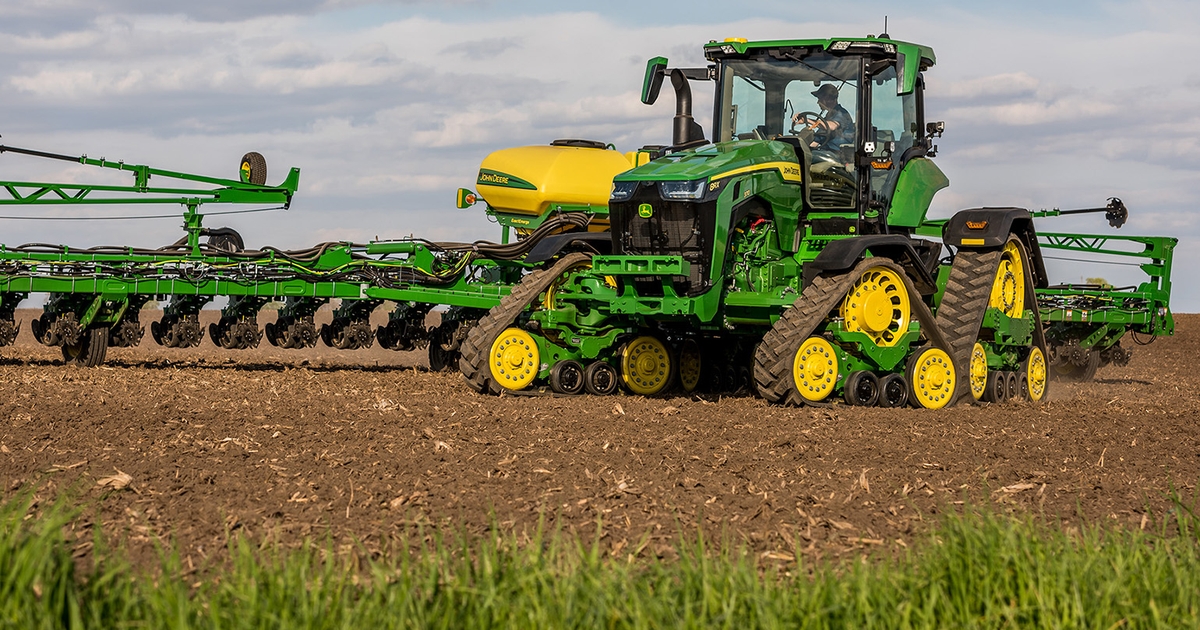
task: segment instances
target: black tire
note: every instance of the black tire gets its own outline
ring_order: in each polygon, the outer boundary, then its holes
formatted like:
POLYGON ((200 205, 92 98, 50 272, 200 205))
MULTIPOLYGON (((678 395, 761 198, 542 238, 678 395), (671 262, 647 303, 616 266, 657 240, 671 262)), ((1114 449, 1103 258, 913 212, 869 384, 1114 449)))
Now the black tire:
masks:
POLYGON ((249 152, 243 156, 240 165, 240 173, 241 181, 257 185, 265 185, 267 178, 267 164, 264 156, 257 152, 249 152))
POLYGON ((104 362, 108 345, 109 329, 103 326, 94 326, 82 332, 78 345, 62 345, 62 354, 65 362, 74 364, 83 367, 95 367, 100 365, 104 362))
POLYGON ((596 361, 587 366, 583 375, 584 388, 587 393, 592 395, 603 396, 611 395, 616 391, 620 379, 615 368, 603 361, 596 361))
POLYGON ((893 373, 884 376, 879 382, 879 387, 878 406, 885 408, 897 408, 905 406, 908 400, 909 384, 903 375, 898 373, 893 373))
POLYGON ((1017 373, 1013 371, 1007 371, 1005 374, 1008 397, 1009 400, 1019 400, 1021 397, 1021 390, 1017 373))
POLYGON ((878 378, 871 372, 866 369, 849 373, 845 384, 843 397, 846 403, 855 406, 874 406, 879 401, 880 391, 880 384, 878 378))
POLYGON ((995 403, 1004 403, 1008 398, 1008 390, 1006 373, 1002 371, 989 371, 987 378, 985 389, 982 399, 984 402, 995 403))
POLYGON ((557 393, 572 395, 580 394, 584 389, 584 368, 580 362, 573 360, 557 362, 551 369, 549 377, 550 386, 557 393))

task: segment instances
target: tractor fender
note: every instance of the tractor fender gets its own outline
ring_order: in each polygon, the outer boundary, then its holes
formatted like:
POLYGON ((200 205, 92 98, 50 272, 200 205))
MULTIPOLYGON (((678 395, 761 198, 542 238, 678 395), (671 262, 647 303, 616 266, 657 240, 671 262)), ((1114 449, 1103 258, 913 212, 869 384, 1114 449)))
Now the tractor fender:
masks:
POLYGON ((608 232, 569 232, 545 237, 535 245, 524 258, 524 262, 531 264, 538 263, 553 259, 566 249, 570 251, 577 251, 568 248, 577 243, 584 247, 595 250, 602 254, 610 253, 612 245, 612 235, 608 232))
POLYGON ((931 295, 937 291, 936 284, 921 256, 917 253, 912 241, 909 237, 897 234, 886 234, 882 235, 867 235, 841 239, 829 243, 813 261, 804 266, 804 283, 806 287, 819 273, 844 271, 853 268, 868 252, 873 256, 889 258, 904 268, 913 281, 914 285, 922 295, 931 295))
POLYGON ((1028 211, 1022 208, 977 208, 959 211, 952 216, 943 229, 943 243, 955 248, 990 249, 1003 247, 1011 234, 1020 239, 1032 263, 1035 286, 1040 289, 1048 286, 1048 280, 1033 221, 1028 211))

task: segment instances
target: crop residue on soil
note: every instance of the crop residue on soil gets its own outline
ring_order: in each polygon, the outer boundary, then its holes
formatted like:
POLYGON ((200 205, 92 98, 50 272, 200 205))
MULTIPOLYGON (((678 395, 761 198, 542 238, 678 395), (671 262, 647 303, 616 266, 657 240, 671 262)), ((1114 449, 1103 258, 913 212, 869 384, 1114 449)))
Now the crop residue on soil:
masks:
POLYGON ((934 515, 959 500, 999 502, 1071 521, 1110 521, 1144 527, 1146 507, 1158 512, 1172 486, 1187 492, 1200 477, 1196 357, 1200 352, 1200 316, 1180 316, 1177 335, 1137 351, 1129 367, 1102 369, 1092 384, 1053 384, 1051 400, 1041 405, 962 406, 942 411, 773 407, 748 395, 717 398, 486 397, 471 393, 458 373, 428 373, 419 352, 296 350, 223 351, 210 344, 184 351, 160 349, 148 337, 138 349, 110 349, 108 366, 89 370, 62 365, 57 349, 38 346, 25 330, 16 346, 0 349, 0 479, 6 498, 34 483, 49 491, 73 486, 99 498, 98 518, 143 561, 154 561, 154 537, 173 538, 189 563, 222 552, 230 530, 297 545, 305 537, 379 548, 432 528, 480 533, 492 526, 530 533, 543 518, 549 526, 592 536, 600 522, 603 545, 615 554, 665 552, 682 531, 724 533, 771 557, 788 557, 797 549, 820 555, 910 543, 934 515))

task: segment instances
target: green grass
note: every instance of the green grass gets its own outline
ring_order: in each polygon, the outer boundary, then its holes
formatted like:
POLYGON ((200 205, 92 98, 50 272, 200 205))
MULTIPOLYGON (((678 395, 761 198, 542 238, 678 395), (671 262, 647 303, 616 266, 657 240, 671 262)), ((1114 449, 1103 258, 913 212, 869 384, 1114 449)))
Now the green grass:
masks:
POLYGON ((427 551, 378 561, 357 560, 314 546, 288 551, 261 551, 245 539, 232 544, 229 564, 212 572, 198 588, 172 576, 182 573, 178 558, 166 552, 158 571, 138 571, 99 545, 91 569, 77 569, 62 531, 77 513, 63 504, 45 507, 32 519, 27 498, 0 505, 0 627, 9 628, 475 628, 693 628, 993 628, 1008 627, 1083 628, 1200 627, 1200 542, 1193 513, 1181 501, 1149 532, 1088 528, 1074 537, 1038 524, 1031 518, 1012 518, 978 510, 945 517, 930 538, 902 557, 789 566, 776 573, 728 546, 714 548, 698 536, 678 544, 679 560, 609 560, 595 545, 554 534, 521 546, 505 535, 431 546, 427 551))

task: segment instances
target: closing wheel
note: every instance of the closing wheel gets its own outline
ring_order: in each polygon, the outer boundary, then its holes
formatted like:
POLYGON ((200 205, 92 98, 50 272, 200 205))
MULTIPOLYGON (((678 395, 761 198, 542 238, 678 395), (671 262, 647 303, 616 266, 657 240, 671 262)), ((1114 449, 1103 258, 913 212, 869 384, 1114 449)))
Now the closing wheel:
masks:
POLYGON ((1008 394, 1007 379, 1004 371, 992 371, 987 375, 985 392, 982 399, 983 401, 991 403, 1001 403, 1008 400, 1008 394))
POLYGON ((108 343, 109 329, 103 326, 94 326, 82 332, 76 345, 63 345, 61 349, 64 361, 84 367, 95 367, 101 365, 105 360, 108 343))
POLYGON ((874 406, 879 399, 880 390, 878 378, 871 372, 867 370, 858 370, 850 373, 847 377, 844 389, 844 399, 847 404, 855 406, 874 406))
POLYGON ((489 365, 492 378, 505 389, 516 391, 523 389, 530 385, 538 374, 540 358, 536 343, 527 332, 518 328, 508 328, 500 334, 492 344, 489 365))
POLYGON ((616 391, 618 383, 618 376, 615 368, 603 361, 596 361, 587 366, 584 372, 584 388, 588 394, 601 396, 610 395, 616 391))
POLYGON ((699 345, 694 339, 688 339, 681 344, 678 355, 680 385, 684 392, 689 393, 693 392, 700 384, 703 362, 699 345))
POLYGON ((1025 285, 1024 263, 1018 241, 1010 239, 1006 244, 1001 255, 1001 259, 996 271, 989 300, 989 306, 999 309, 1007 316, 1013 318, 1021 317, 1024 313, 1025 285))
POLYGON ((972 396, 976 401, 981 400, 987 388, 988 371, 986 350, 981 343, 976 342, 973 347, 972 352, 970 356, 968 373, 969 377, 970 392, 972 396))
POLYGON ((621 377, 627 388, 634 393, 641 395, 654 395, 663 390, 669 383, 672 370, 672 364, 669 352, 664 344, 653 336, 641 336, 626 344, 621 354, 621 377))
POLYGON ((803 342, 796 353, 793 363, 793 379, 798 393, 806 400, 814 402, 822 401, 832 394, 837 384, 839 373, 838 359, 834 347, 824 337, 812 336, 803 342))
POLYGON ((878 403, 880 407, 889 408, 895 408, 902 407, 908 402, 909 388, 908 382, 902 374, 895 373, 886 375, 879 380, 879 398, 878 403))
POLYGON ((846 332, 861 332, 867 334, 877 346, 891 347, 898 343, 902 334, 908 330, 911 313, 909 298, 903 279, 893 270, 883 267, 872 267, 862 274, 842 301, 840 312, 846 332))
POLYGON ((1046 358, 1041 348, 1033 345, 1028 356, 1022 364, 1022 371, 1028 388, 1028 399, 1035 403, 1041 401, 1046 394, 1048 382, 1048 374, 1046 358))
POLYGON ((555 392, 572 395, 581 393, 584 388, 583 366, 577 361, 571 360, 557 362, 551 369, 549 377, 550 386, 555 392))
POLYGON ((928 409, 939 409, 951 403, 954 396, 956 384, 955 368, 948 354, 937 347, 925 347, 913 355, 908 362, 906 373, 910 384, 911 404, 928 409))

